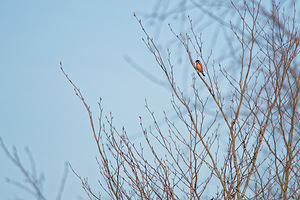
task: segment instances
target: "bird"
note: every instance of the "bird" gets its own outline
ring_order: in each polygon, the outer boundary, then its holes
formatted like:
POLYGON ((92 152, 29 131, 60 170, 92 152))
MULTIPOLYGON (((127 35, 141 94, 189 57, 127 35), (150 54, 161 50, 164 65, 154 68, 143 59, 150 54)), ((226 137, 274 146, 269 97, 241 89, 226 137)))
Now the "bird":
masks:
POLYGON ((203 72, 203 67, 200 61, 198 60, 196 60, 196 69, 200 72, 201 72, 204 77, 205 75, 203 72))

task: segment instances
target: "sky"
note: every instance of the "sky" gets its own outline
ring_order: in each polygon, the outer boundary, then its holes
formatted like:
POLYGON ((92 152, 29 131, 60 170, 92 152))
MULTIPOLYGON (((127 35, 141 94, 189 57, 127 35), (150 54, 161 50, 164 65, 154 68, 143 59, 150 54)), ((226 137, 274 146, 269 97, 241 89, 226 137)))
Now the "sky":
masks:
MULTIPOLYGON (((143 67, 147 68, 155 65, 155 61, 145 46, 141 39, 144 35, 132 13, 136 12, 138 16, 153 8, 153 2, 136 0, 122 1, 118 0, 108 1, 55 0, 51 1, 31 0, 27 1, 9 0, 1 0, 0 5, 0 60, 1 64, 0 83, 1 90, 0 107, 0 135, 9 151, 15 146, 24 166, 30 169, 30 163, 24 148, 28 147, 33 156, 38 174, 42 173, 45 179, 43 190, 47 199, 55 199, 58 191, 60 180, 63 174, 65 162, 70 162, 78 174, 84 177, 88 177, 92 185, 96 186, 95 191, 99 190, 97 183, 99 175, 95 158, 97 154, 95 142, 93 140, 87 112, 61 71, 59 63, 62 62, 64 70, 81 90, 92 110, 95 118, 99 114, 97 104, 101 96, 105 114, 113 113, 115 122, 119 128, 123 126, 134 135, 139 135, 139 116, 149 117, 145 108, 145 98, 154 109, 161 110, 169 102, 170 96, 166 90, 143 76, 126 62, 125 57, 128 56, 143 67), (165 101, 157 97, 165 97, 165 101)), ((6 200, 21 197, 25 199, 33 199, 31 195, 5 181, 7 177, 13 180, 23 182, 24 178, 18 169, 8 158, 0 148, 0 199, 6 200)), ((81 181, 69 170, 65 188, 62 199, 86 199, 86 195, 81 187, 81 181)))
MULTIPOLYGON (((130 0, 126 1, 117 0, 107 1, 54 0, 50 1, 38 0, 0 0, 0 7, 0 93, 0 136, 11 153, 15 147, 24 166, 29 170, 31 169, 30 160, 25 152, 28 147, 34 159, 37 173, 44 175, 43 193, 47 199, 56 199, 61 178, 64 172, 65 163, 69 162, 78 175, 87 177, 92 187, 96 192, 101 190, 97 182, 100 176, 96 160, 97 150, 90 126, 88 115, 82 103, 76 96, 72 87, 60 69, 60 61, 65 71, 81 91, 91 108, 96 125, 99 112, 97 103, 101 97, 105 115, 112 113, 114 123, 119 130, 124 126, 132 141, 138 143, 143 136, 139 126, 141 116, 146 126, 151 123, 151 117, 145 107, 145 98, 152 111, 162 120, 164 111, 172 113, 170 101, 171 95, 168 89, 143 75, 128 62, 128 58, 155 77, 163 77, 163 73, 142 40, 145 36, 138 22, 133 15, 135 11, 149 33, 158 43, 162 42, 166 45, 157 47, 165 50, 161 52, 165 57, 167 47, 174 53, 172 59, 176 64, 173 70, 180 70, 179 81, 185 91, 190 87, 186 77, 191 75, 193 71, 184 59, 188 59, 184 51, 171 42, 177 39, 169 31, 168 20, 163 22, 159 28, 153 28, 147 14, 156 11, 155 1, 130 0)), ((231 56, 227 45, 219 45, 227 41, 226 32, 218 32, 220 25, 213 20, 206 23, 207 17, 193 8, 196 4, 188 8, 190 12, 181 14, 180 10, 171 11, 176 14, 171 17, 172 25, 176 32, 189 27, 186 13, 190 15, 195 25, 195 31, 204 41, 202 51, 204 57, 208 58, 212 52, 210 63, 219 63, 217 55, 225 60, 231 56), (187 22, 182 28, 181 19, 187 22)), ((13 185, 6 182, 6 177, 23 183, 25 178, 16 166, 9 159, 0 147, 0 199, 11 200, 21 197, 25 199, 33 199, 32 195, 13 185)), ((71 200, 87 199, 79 179, 69 170, 62 199, 71 200)), ((231 19, 230 13, 224 12, 224 21, 231 19)), ((208 90, 202 91, 204 95, 209 96, 208 90)), ((234 24, 240 19, 232 19, 234 24)), ((217 9, 215 13, 223 13, 217 9)), ((221 64, 226 67, 226 62, 221 64)))

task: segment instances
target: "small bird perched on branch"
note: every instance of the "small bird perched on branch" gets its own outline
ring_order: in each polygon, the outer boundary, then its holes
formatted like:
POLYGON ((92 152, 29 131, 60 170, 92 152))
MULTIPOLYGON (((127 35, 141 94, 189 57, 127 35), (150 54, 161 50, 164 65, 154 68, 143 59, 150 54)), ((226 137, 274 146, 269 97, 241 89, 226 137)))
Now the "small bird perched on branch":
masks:
POLYGON ((199 60, 196 60, 196 69, 200 72, 201 72, 203 76, 205 76, 203 72, 203 67, 199 60))

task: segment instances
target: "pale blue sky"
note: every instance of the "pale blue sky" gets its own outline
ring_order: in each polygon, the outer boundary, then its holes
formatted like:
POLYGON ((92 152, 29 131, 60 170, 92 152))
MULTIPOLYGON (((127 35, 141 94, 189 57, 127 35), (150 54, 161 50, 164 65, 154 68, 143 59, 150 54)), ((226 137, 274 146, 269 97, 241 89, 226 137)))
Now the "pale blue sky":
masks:
MULTIPOLYGON (((169 94, 163 89, 142 76, 125 62, 124 55, 130 55, 138 64, 156 65, 142 41, 143 34, 136 20, 133 16, 133 12, 141 13, 151 10, 154 2, 133 0, 127 1, 81 1, 77 0, 67 1, 42 1, 38 0, 20 1, 1 0, 0 5, 0 60, 1 64, 0 83, 1 87, 0 110, 0 135, 9 149, 16 146, 25 165, 29 167, 24 149, 25 145, 29 147, 34 156, 37 169, 45 175, 44 191, 47 199, 55 199, 64 167, 64 162, 69 161, 80 175, 89 177, 92 184, 96 182, 99 177, 95 156, 97 155, 86 111, 80 101, 76 97, 72 88, 59 69, 59 62, 62 61, 65 70, 82 91, 97 117, 97 102, 102 96, 105 112, 113 111, 117 126, 124 126, 135 134, 139 131, 139 120, 138 116, 147 113, 144 104, 145 97, 153 105, 162 108, 165 103, 169 102, 169 94), (157 97, 166 97, 164 102, 157 97)), ((13 199, 18 196, 32 198, 15 187, 5 182, 5 177, 9 177, 15 180, 24 180, 18 170, 8 159, 0 148, 0 199, 13 199)), ((63 199, 77 199, 79 195, 87 199, 80 182, 73 173, 69 172, 63 199)))
MULTIPOLYGON (((139 138, 139 116, 143 117, 145 125, 151 124, 150 116, 145 108, 145 99, 156 114, 163 119, 163 110, 170 111, 170 102, 171 96, 168 90, 151 81, 132 68, 123 57, 128 55, 144 69, 158 77, 164 77, 152 56, 141 39, 144 35, 137 21, 133 16, 134 11, 140 17, 150 34, 164 44, 161 49, 171 48, 175 70, 179 71, 177 81, 181 83, 184 90, 189 88, 193 70, 188 62, 186 53, 171 41, 177 40, 170 32, 167 24, 171 21, 173 29, 178 33, 188 27, 187 14, 191 16, 197 36, 202 33, 203 45, 203 57, 207 58, 212 51, 213 53, 209 64, 215 63, 216 67, 221 59, 223 66, 235 59, 231 57, 227 42, 232 42, 224 38, 225 31, 220 33, 219 24, 214 21, 206 21, 209 17, 200 13, 196 8, 199 4, 189 5, 189 12, 181 15, 180 10, 174 10, 176 15, 163 22, 160 32, 153 28, 142 13, 148 13, 153 10, 155 1, 127 0, 129 1, 66 0, 62 1, 56 0, 51 1, 37 0, 22 1, 18 0, 0 0, 0 86, 1 90, 0 107, 0 134, 9 150, 15 145, 24 164, 29 167, 28 160, 24 151, 25 146, 29 147, 35 159, 37 170, 45 174, 44 194, 49 199, 55 199, 63 172, 65 161, 69 161, 81 177, 88 177, 91 184, 96 191, 100 190, 97 181, 100 177, 95 159, 98 153, 93 139, 88 116, 84 107, 74 93, 73 89, 60 70, 59 62, 61 61, 66 72, 81 90, 87 102, 91 107, 95 119, 98 113, 97 101, 102 97, 105 115, 112 111, 117 128, 124 126, 129 134, 138 142, 139 138), (185 25, 181 26, 180 20, 185 20, 185 25)), ((16 197, 33 198, 20 190, 4 181, 6 176, 23 182, 24 178, 0 148, 0 199, 9 200, 16 197)), ((80 182, 70 170, 62 199, 87 199, 80 182)), ((227 24, 231 19, 233 24, 238 23, 238 18, 233 19, 231 14, 223 11, 227 24)), ((204 98, 209 95, 208 90, 201 90, 204 98)), ((220 11, 216 9, 214 14, 218 15, 220 11)))

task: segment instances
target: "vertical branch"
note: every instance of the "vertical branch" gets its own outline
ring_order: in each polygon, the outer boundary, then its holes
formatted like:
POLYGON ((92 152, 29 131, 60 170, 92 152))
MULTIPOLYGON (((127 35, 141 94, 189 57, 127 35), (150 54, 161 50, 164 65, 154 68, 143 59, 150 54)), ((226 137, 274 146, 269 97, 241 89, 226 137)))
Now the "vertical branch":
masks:
MULTIPOLYGON (((115 182, 115 181, 110 168, 109 165, 109 163, 105 155, 105 153, 102 149, 100 145, 99 136, 100 138, 100 131, 97 135, 94 125, 94 123, 91 110, 90 111, 90 106, 86 103, 84 98, 79 88, 75 85, 64 71, 62 65, 61 61, 60 63, 60 68, 63 73, 72 86, 73 86, 76 96, 81 100, 85 107, 88 113, 93 134, 95 140, 97 145, 98 151, 101 157, 101 161, 102 159, 105 174, 109 180, 108 182, 107 180, 108 185, 115 197, 116 198, 118 198, 118 194, 115 187, 113 183, 115 182)), ((100 126, 101 128, 101 123, 100 126)))

